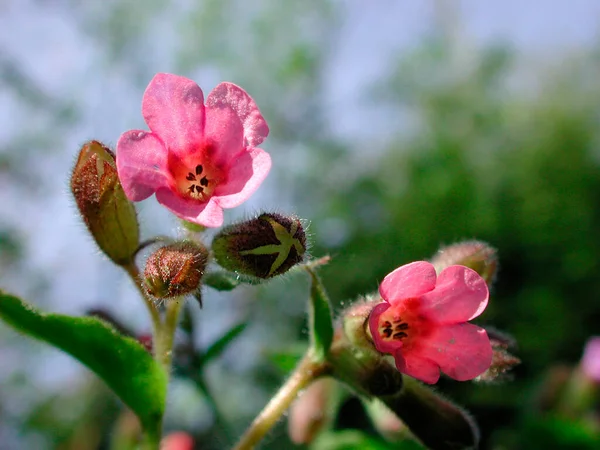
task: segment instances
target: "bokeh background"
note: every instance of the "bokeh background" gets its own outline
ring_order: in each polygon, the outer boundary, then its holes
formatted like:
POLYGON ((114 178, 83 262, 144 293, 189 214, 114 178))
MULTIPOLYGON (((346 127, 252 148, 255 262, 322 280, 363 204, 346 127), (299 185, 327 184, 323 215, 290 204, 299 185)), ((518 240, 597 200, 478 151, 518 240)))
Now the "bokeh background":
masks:
MULTIPOLYGON (((600 4, 593 0, 519 2, 356 0, 255 0, 142 1, 4 0, 0 2, 0 286, 47 310, 80 315, 99 308, 117 318, 137 334, 148 333, 149 321, 130 281, 98 252, 77 215, 68 187, 69 172, 81 143, 92 138, 113 145, 124 130, 145 127, 139 109, 144 88, 156 72, 172 72, 195 79, 206 93, 224 79, 240 84, 254 97, 270 125, 271 135, 263 146, 272 156, 274 169, 254 199, 226 216, 230 221, 264 211, 293 212, 310 221, 313 255, 331 254, 334 261, 321 272, 338 311, 362 293, 372 292, 387 273, 403 263, 430 257, 442 245, 474 237, 488 242, 499 250, 500 269, 490 305, 478 323, 493 326, 514 336, 522 362, 511 379, 498 384, 442 383, 440 390, 472 412, 482 428, 483 449, 598 448, 598 412, 564 413, 556 405, 560 375, 578 364, 587 338, 600 332, 600 60, 600 4)), ((298 274, 265 285, 241 288, 229 294, 206 293, 202 312, 191 303, 198 347, 205 347, 237 323, 248 325, 220 359, 206 367, 205 380, 222 416, 217 421, 210 401, 189 378, 177 377, 171 388, 166 428, 190 431, 197 439, 197 449, 228 448, 285 378, 285 366, 306 340, 305 308, 309 282, 298 274)), ((20 336, 0 323, 0 449, 107 449, 121 406, 93 375, 63 354, 20 336)), ((346 399, 334 426, 338 444, 351 428, 361 431, 344 448, 407 448, 378 441, 358 400, 346 399)), ((144 236, 182 234, 177 221, 151 199, 139 205, 144 236)), ((284 422, 266 440, 264 449, 291 449, 284 422)))

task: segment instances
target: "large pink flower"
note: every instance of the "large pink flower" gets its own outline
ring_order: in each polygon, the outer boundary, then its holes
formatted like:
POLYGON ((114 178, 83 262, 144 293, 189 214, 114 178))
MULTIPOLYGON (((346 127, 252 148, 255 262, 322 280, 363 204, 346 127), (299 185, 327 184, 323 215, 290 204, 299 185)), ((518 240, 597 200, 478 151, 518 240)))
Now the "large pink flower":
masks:
POLYGON ((117 170, 126 195, 131 201, 141 201, 155 193, 158 201, 182 219, 209 227, 217 227, 223 224, 223 208, 234 208, 247 200, 267 176, 271 166, 270 155, 257 147, 268 135, 269 129, 255 102, 242 88, 230 83, 220 83, 208 96, 205 105, 202 89, 192 80, 179 76, 161 73, 155 76, 145 91, 142 104, 142 113, 150 131, 131 130, 123 134, 117 144, 117 170))
POLYGON ((487 370, 492 360, 492 350, 486 330, 466 322, 481 314, 487 305, 489 293, 486 283, 475 271, 463 266, 449 266, 437 276, 434 267, 428 262, 421 261, 402 266, 386 276, 378 289, 384 302, 375 306, 369 318, 369 325, 375 346, 380 352, 393 354, 398 371, 431 384, 436 384, 442 371, 451 378, 462 381, 472 379, 487 370))

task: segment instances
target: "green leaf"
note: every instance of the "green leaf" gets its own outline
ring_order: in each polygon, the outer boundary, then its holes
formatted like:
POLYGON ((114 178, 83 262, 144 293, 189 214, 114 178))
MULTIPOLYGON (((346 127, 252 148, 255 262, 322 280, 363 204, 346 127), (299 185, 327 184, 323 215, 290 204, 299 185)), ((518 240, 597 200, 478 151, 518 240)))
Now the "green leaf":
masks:
POLYGON ((248 324, 244 322, 236 325, 229 330, 225 334, 210 345, 207 349, 200 357, 198 366, 201 367, 205 365, 205 364, 221 355, 222 353, 234 339, 244 331, 247 325, 248 324))
POLYGON ((243 282, 238 275, 226 271, 221 270, 210 272, 205 274, 203 278, 203 284, 211 287, 219 291, 231 291, 243 282))
POLYGON ((273 351, 269 351, 266 356, 273 365, 285 375, 289 374, 298 364, 306 352, 306 347, 304 343, 300 344, 294 345, 285 349, 273 351))
POLYGON ((164 413, 167 385, 167 377, 165 372, 151 356, 136 340, 122 335, 104 321, 94 317, 74 317, 57 314, 44 314, 17 298, 0 291, 0 318, 19 331, 29 336, 46 342, 74 357, 104 380, 120 399, 137 414, 145 429, 150 433, 157 433, 164 413))
POLYGON ((334 333, 331 306, 327 294, 323 285, 317 274, 311 268, 306 267, 311 277, 311 290, 309 310, 309 331, 311 339, 311 343, 315 356, 320 359, 324 359, 331 345, 334 333))

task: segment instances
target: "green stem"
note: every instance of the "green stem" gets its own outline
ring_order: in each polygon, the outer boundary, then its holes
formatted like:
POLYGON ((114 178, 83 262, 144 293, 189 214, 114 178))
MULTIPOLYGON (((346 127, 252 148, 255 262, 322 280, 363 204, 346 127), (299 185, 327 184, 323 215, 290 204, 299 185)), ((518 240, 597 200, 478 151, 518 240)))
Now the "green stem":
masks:
POLYGON ((179 317, 179 314, 184 303, 183 298, 175 298, 167 300, 165 319, 163 324, 159 328, 155 336, 155 357, 157 361, 161 363, 165 370, 169 373, 171 368, 172 352, 174 337, 179 317))
POLYGON ((329 366, 323 363, 314 361, 310 352, 300 363, 291 376, 254 420, 250 426, 235 446, 233 450, 248 450, 253 449, 276 423, 297 396, 298 393, 316 379, 327 373, 329 366))
POLYGON ((135 263, 132 263, 124 267, 140 294, 145 303, 153 324, 154 333, 155 337, 161 327, 161 320, 159 312, 153 300, 149 296, 143 286, 143 280, 139 270, 135 263))

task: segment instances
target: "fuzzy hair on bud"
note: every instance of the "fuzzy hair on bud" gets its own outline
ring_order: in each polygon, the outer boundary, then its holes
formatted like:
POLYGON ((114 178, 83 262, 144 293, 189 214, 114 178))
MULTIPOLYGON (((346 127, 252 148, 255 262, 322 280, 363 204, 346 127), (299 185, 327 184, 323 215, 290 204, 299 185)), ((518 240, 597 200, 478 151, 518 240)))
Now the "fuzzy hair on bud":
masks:
POLYGON ((147 260, 144 273, 146 288, 149 294, 157 298, 164 299, 182 296, 194 292, 198 289, 208 261, 208 252, 202 245, 188 241, 184 241, 161 247, 152 254, 147 260))
POLYGON ((71 189, 80 213, 89 231, 102 251, 114 262, 119 265, 126 265, 130 263, 139 245, 139 228, 135 208, 125 195, 117 174, 115 158, 112 152, 98 141, 89 141, 81 149, 71 177, 71 189))
POLYGON ((495 279, 498 263, 496 250, 485 242, 474 240, 457 243, 441 248, 434 256, 431 261, 435 268, 437 273, 452 265, 460 265, 465 266, 477 272, 486 282, 489 286, 495 279))
POLYGON ((275 213, 263 213, 256 218, 226 227, 213 239, 212 248, 216 262, 224 268, 253 279, 267 279, 284 273, 294 266, 302 261, 306 252, 306 235, 300 220, 293 216, 286 216, 275 213))

